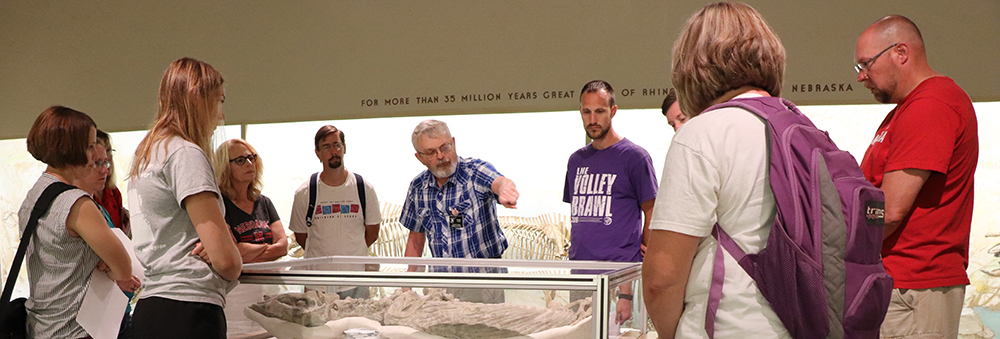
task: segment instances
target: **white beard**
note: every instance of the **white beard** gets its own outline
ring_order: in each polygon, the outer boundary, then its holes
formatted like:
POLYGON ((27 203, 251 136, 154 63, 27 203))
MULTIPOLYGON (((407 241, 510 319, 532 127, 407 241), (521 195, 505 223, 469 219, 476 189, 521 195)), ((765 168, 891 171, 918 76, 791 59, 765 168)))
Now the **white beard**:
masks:
POLYGON ((435 177, 440 178, 447 178, 454 174, 457 169, 457 162, 449 161, 449 164, 445 168, 437 167, 430 170, 435 177))

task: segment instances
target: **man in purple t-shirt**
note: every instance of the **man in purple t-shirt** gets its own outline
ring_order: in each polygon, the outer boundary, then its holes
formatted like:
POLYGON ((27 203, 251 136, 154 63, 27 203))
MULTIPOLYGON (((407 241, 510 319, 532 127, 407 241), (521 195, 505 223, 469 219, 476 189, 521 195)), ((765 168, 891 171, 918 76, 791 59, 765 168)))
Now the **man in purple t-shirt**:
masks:
MULTIPOLYGON (((563 201, 571 204, 571 219, 572 225, 569 255, 570 260, 592 260, 626 262, 641 262, 643 249, 658 185, 650 157, 644 149, 616 133, 612 126, 612 120, 617 110, 611 85, 601 80, 593 80, 581 90, 580 112, 587 135, 592 139, 592 143, 574 152, 569 158, 565 181, 563 201)), ((632 302, 631 285, 620 286, 616 321, 619 325, 631 317, 632 302)))

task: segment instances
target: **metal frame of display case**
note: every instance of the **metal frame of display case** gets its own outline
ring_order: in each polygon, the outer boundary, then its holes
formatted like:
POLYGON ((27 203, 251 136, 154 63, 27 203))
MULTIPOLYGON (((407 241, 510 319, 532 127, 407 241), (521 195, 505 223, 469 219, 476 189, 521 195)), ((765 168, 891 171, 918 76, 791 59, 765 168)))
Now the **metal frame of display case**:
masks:
MULTIPOLYGON (((484 288, 505 289, 593 291, 592 320, 594 324, 595 338, 609 338, 610 291, 614 287, 641 279, 641 263, 630 263, 587 261, 547 260, 470 259, 450 258, 338 256, 316 258, 260 263, 244 264, 242 273, 239 279, 241 283, 258 284, 352 286, 463 288, 484 288), (329 264, 379 264, 433 266, 494 267, 543 269, 555 269, 608 270, 603 273, 579 273, 565 274, 493 273, 413 272, 351 271, 303 270, 295 267, 329 264)), ((635 303, 639 303, 639 312, 633 316, 633 322, 639 324, 640 333, 646 333, 646 313, 641 294, 641 285, 634 290, 635 303)))

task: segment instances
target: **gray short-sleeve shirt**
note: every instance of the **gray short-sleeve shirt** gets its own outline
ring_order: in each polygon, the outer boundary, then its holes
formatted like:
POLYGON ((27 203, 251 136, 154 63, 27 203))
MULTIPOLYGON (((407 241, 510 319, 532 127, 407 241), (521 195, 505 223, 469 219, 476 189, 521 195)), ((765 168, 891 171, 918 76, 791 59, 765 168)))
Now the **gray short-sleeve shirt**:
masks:
MULTIPOLYGON (((129 207, 136 254, 145 269, 145 277, 141 298, 158 297, 180 301, 209 303, 224 307, 226 295, 238 282, 224 280, 211 266, 199 257, 190 254, 200 239, 191 220, 183 206, 184 199, 197 193, 210 192, 220 196, 213 170, 205 153, 196 145, 177 137, 170 137, 154 145, 148 166, 130 181, 128 189, 129 207)), ((220 197, 218 202, 221 212, 226 213, 220 197)))

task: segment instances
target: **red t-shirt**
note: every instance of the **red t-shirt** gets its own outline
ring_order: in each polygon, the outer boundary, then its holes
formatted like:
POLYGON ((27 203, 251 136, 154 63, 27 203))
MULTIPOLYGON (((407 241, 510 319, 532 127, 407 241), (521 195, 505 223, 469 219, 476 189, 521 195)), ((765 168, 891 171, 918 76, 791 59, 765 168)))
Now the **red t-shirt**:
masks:
POLYGON ((894 288, 920 289, 970 284, 967 273, 970 230, 973 210, 974 174, 978 159, 978 136, 977 121, 972 103, 967 94, 951 78, 940 76, 927 79, 920 84, 886 116, 879 128, 861 163, 865 177, 877 187, 881 187, 884 172, 913 168, 932 171, 913 203, 911 214, 903 220, 898 229, 883 242, 882 256, 885 268, 894 279, 894 288))

